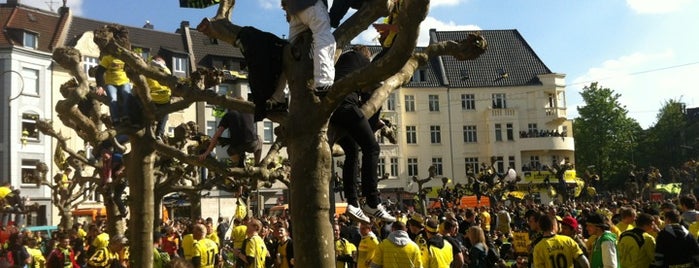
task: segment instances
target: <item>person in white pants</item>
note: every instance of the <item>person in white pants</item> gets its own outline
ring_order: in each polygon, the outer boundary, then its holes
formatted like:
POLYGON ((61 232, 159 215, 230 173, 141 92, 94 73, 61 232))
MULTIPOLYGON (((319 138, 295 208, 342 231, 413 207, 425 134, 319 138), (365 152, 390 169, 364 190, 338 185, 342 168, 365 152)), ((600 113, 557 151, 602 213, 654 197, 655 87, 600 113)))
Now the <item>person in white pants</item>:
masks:
POLYGON ((334 56, 336 47, 336 43, 331 31, 330 22, 326 0, 282 0, 282 5, 287 13, 287 18, 289 22, 289 40, 293 43, 299 34, 309 29, 313 32, 313 55, 314 70, 315 94, 321 96, 326 94, 333 83, 334 79, 334 56))

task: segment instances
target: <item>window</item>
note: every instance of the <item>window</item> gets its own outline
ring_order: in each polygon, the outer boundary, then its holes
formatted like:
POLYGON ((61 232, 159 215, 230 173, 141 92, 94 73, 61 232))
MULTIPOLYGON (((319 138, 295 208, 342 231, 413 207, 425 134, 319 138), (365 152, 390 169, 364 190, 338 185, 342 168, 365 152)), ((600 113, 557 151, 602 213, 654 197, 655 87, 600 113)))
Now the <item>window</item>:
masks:
POLYGON ((218 127, 218 123, 215 121, 207 121, 206 126, 206 134, 211 137, 213 137, 218 127))
POLYGON ((385 158, 382 157, 378 159, 377 172, 379 178, 383 177, 383 176, 386 172, 385 162, 385 158))
POLYGON ((551 108, 555 107, 555 98, 554 94, 548 94, 548 106, 545 108, 551 108))
POLYGON ((528 131, 529 137, 536 137, 538 134, 538 128, 536 123, 529 123, 528 126, 528 131))
POLYGON ((495 141, 502 141, 502 128, 501 124, 496 124, 494 125, 495 135, 495 141))
POLYGON ((468 157, 466 158, 465 159, 465 169, 467 173, 469 172, 473 172, 473 174, 477 174, 479 171, 479 161, 477 157, 468 157))
POLYGON ((38 35, 34 33, 26 32, 24 32, 23 37, 23 43, 24 47, 36 49, 38 45, 38 35))
POLYGON ((429 111, 439 111, 439 96, 437 95, 429 95, 428 98, 429 111))
POLYGON ((553 155, 551 156, 552 162, 552 166, 558 165, 560 163, 560 159, 558 155, 553 155))
POLYGON ((264 121, 263 124, 263 131, 264 135, 263 140, 264 143, 272 143, 274 140, 274 127, 273 122, 269 121, 264 121))
POLYGON ((435 168, 435 175, 440 176, 444 175, 443 174, 443 161, 441 157, 433 157, 432 160, 432 164, 435 168))
POLYGON ((475 95, 473 94, 462 94, 461 97, 461 102, 462 110, 475 110, 475 95))
POLYGON ((465 125, 467 126, 463 126, 463 130, 464 140, 465 143, 476 143, 477 141, 477 130, 475 125, 465 125))
POLYGON ((507 140, 509 141, 513 141, 514 139, 514 135, 513 124, 511 123, 507 123, 506 126, 506 130, 507 140))
POLYGON ((393 177, 397 177, 398 175, 398 158, 394 157, 393 156, 390 160, 390 176, 393 177))
POLYGON ((133 49, 135 53, 138 53, 142 59, 144 59, 147 63, 150 57, 150 49, 148 48, 134 47, 133 49))
POLYGON ((415 144, 417 143, 417 139, 416 126, 406 126, 406 140, 407 144, 415 144))
POLYGON ((36 170, 36 166, 40 161, 36 159, 22 159, 21 164, 21 180, 22 184, 34 184, 39 180, 38 175, 36 170))
POLYGON ((23 68, 22 71, 23 84, 22 93, 27 94, 35 95, 39 95, 40 90, 39 81, 39 70, 28 68, 23 68))
POLYGON ((508 167, 513 167, 511 168, 515 169, 515 156, 509 156, 508 159, 508 167))
POLYGON ((232 97, 227 94, 232 93, 229 88, 229 85, 223 84, 219 84, 218 87, 217 94, 220 95, 232 97))
POLYGON ((492 95, 493 109, 503 109, 507 108, 505 94, 503 93, 495 93, 493 94, 492 95))
POLYGON ((504 173, 504 164, 503 157, 501 156, 497 156, 496 159, 495 167, 497 172, 501 174, 504 173))
POLYGON ((385 106, 387 111, 395 111, 396 105, 396 98, 395 93, 390 93, 386 101, 386 106, 385 106))
POLYGON ((188 69, 187 68, 187 59, 183 57, 173 57, 173 72, 177 72, 186 73, 188 69))
POLYGON ((412 78, 411 77, 411 82, 422 82, 426 81, 426 70, 422 69, 417 69, 419 70, 416 70, 412 78))
POLYGON ((431 142, 433 144, 440 144, 441 142, 441 127, 437 125, 435 126, 430 126, 430 130, 431 142))
POLYGON ((405 111, 408 112, 414 112, 415 110, 415 96, 413 95, 405 95, 405 111))
MULTIPOLYGON (((99 63, 99 59, 96 57, 83 56, 83 71, 87 74, 91 73, 90 72, 89 70, 93 67, 96 67, 99 63)), ((87 79, 95 79, 94 76, 90 76, 88 75, 89 78, 87 79)))
POLYGON ((530 167, 534 170, 540 170, 541 166, 539 156, 530 156, 530 167))
POLYGON ((39 134, 40 132, 36 129, 37 121, 39 118, 39 114, 27 113, 23 113, 22 116, 22 137, 26 137, 27 141, 39 142, 39 134))
POLYGON ((418 159, 416 158, 408 158, 407 160, 408 176, 417 176, 418 174, 418 159))

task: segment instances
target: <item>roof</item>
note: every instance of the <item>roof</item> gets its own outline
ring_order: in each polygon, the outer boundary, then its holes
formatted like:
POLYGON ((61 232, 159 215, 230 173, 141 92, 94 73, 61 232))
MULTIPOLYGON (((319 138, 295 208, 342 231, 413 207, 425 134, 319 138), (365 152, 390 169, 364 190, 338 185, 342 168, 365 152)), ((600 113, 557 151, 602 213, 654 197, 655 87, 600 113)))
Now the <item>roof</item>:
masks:
POLYGON ((189 31, 191 36, 192 49, 198 65, 205 66, 210 66, 205 61, 207 57, 228 58, 234 58, 242 61, 244 57, 239 49, 225 42, 211 38, 196 30, 190 27, 189 31))
MULTIPOLYGON (((187 54, 184 40, 180 34, 176 33, 171 33, 159 31, 152 29, 128 26, 124 25, 129 30, 129 38, 133 47, 148 48, 152 55, 156 55, 161 49, 166 50, 172 53, 187 54)), ((92 31, 100 28, 105 25, 112 24, 112 22, 101 21, 79 17, 74 17, 68 28, 68 32, 65 43, 66 46, 75 46, 77 42, 85 32, 92 31)))
POLYGON ((453 88, 498 87, 524 86, 531 85, 541 85, 537 75, 551 74, 550 69, 545 65, 517 30, 493 30, 471 31, 438 31, 431 29, 430 34, 431 42, 436 42, 450 40, 464 40, 468 34, 479 32, 488 42, 488 50, 478 58, 470 61, 459 61, 451 56, 440 56, 443 66, 437 66, 445 72, 449 86, 453 88))
POLYGON ((56 45, 55 45, 62 30, 65 20, 57 13, 43 10, 18 4, 0 4, 0 29, 2 29, 2 33, 0 33, 0 47, 23 46, 23 33, 28 32, 33 33, 38 35, 37 51, 51 52, 56 45))
MULTIPOLYGON (((439 59, 430 59, 427 64, 427 65, 419 67, 419 69, 415 71, 417 72, 421 70, 425 72, 422 80, 418 81, 411 81, 404 87, 439 87, 444 85, 439 79, 439 69, 435 67, 437 66, 436 63, 439 59)), ((381 46, 367 46, 374 56, 381 52, 382 48, 381 46)), ((422 47, 416 47, 414 52, 421 52, 426 48, 422 47)), ((344 49, 347 50, 350 48, 349 46, 344 49)))

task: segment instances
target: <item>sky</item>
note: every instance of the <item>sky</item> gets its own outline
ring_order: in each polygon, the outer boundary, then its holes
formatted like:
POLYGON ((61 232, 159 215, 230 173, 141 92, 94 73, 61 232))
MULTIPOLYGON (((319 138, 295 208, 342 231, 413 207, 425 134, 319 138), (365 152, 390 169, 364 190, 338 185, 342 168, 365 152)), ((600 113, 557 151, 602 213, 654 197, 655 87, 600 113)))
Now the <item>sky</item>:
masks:
MULTIPOLYGON (((432 0, 428 17, 422 22, 419 45, 427 45, 428 31, 432 28, 442 31, 453 30, 485 30, 516 29, 553 73, 566 74, 566 97, 569 119, 578 117, 577 107, 583 105, 579 92, 586 86, 595 81, 621 95, 619 100, 644 129, 654 125, 658 111, 670 99, 685 102, 689 108, 699 107, 699 87, 697 81, 688 79, 699 73, 699 0, 602 0, 568 1, 544 0, 432 0)), ((67 5, 78 16, 139 27, 149 21, 159 31, 174 32, 185 19, 194 28, 203 18, 215 16, 216 7, 201 9, 179 8, 179 0, 67 0, 67 5)), ((288 26, 278 0, 238 0, 232 16, 233 24, 250 25, 281 36, 288 34, 288 26)), ((58 0, 18 0, 24 4, 44 9, 57 9, 63 2, 58 0)), ((354 43, 377 44, 375 30, 369 29, 355 38, 354 43)))

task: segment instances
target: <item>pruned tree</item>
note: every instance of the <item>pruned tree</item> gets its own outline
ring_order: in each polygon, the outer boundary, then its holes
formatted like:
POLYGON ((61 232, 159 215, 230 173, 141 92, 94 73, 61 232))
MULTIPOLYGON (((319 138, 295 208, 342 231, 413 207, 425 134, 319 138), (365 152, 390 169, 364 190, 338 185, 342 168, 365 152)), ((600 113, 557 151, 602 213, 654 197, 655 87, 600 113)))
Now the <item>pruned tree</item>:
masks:
MULTIPOLYGON (((281 125, 276 131, 278 137, 270 151, 260 163, 252 167, 232 168, 211 158, 201 161, 182 145, 183 141, 159 142, 154 138, 152 126, 154 121, 162 115, 183 109, 198 101, 244 112, 254 112, 252 103, 228 98, 208 89, 221 81, 221 73, 215 70, 195 70, 187 80, 180 80, 146 64, 137 53, 128 50, 128 36, 121 35, 119 27, 112 25, 96 30, 94 40, 102 52, 123 60, 130 69, 127 73, 134 86, 133 94, 137 96, 143 107, 143 120, 141 124, 116 129, 107 122, 107 129, 100 128, 99 116, 84 115, 76 106, 88 97, 95 97, 80 66, 80 52, 71 48, 57 48, 52 58, 76 78, 64 84, 61 91, 65 99, 57 102, 56 109, 62 122, 77 131, 79 137, 94 144, 116 137, 117 132, 129 135, 130 149, 125 158, 126 174, 129 183, 131 220, 130 224, 131 258, 138 267, 152 267, 152 229, 143 226, 154 226, 155 200, 170 191, 194 191, 212 186, 227 187, 245 186, 252 189, 262 186, 269 186, 276 181, 284 181, 291 190, 290 207, 295 222, 293 234, 297 254, 295 258, 297 267, 333 267, 335 262, 332 244, 333 237, 329 214, 329 187, 332 159, 327 135, 329 117, 345 95, 356 89, 383 82, 361 108, 365 115, 373 115, 392 91, 407 83, 419 65, 425 64, 430 57, 449 55, 461 60, 474 59, 484 52, 487 44, 480 35, 470 35, 466 40, 432 43, 420 53, 414 52, 417 42, 419 26, 427 15, 429 0, 404 0, 399 8, 396 22, 399 32, 392 47, 384 57, 336 82, 327 96, 318 99, 312 92, 313 63, 309 55, 312 39, 310 31, 305 33, 283 49, 283 68, 293 100, 287 113, 270 116, 281 125), (145 77, 151 78, 169 86, 177 100, 157 109, 151 101, 145 77), (216 175, 202 184, 191 171, 196 166, 204 166, 216 175), (274 162, 281 147, 286 147, 289 155, 289 168, 274 162), (182 178, 194 183, 181 183, 182 178)), ((386 1, 370 0, 334 32, 337 48, 343 48, 357 35, 380 17, 387 15, 389 7, 386 1)), ((203 20, 197 28, 210 37, 234 44, 241 27, 230 22, 235 0, 222 0, 214 18, 203 20)))

